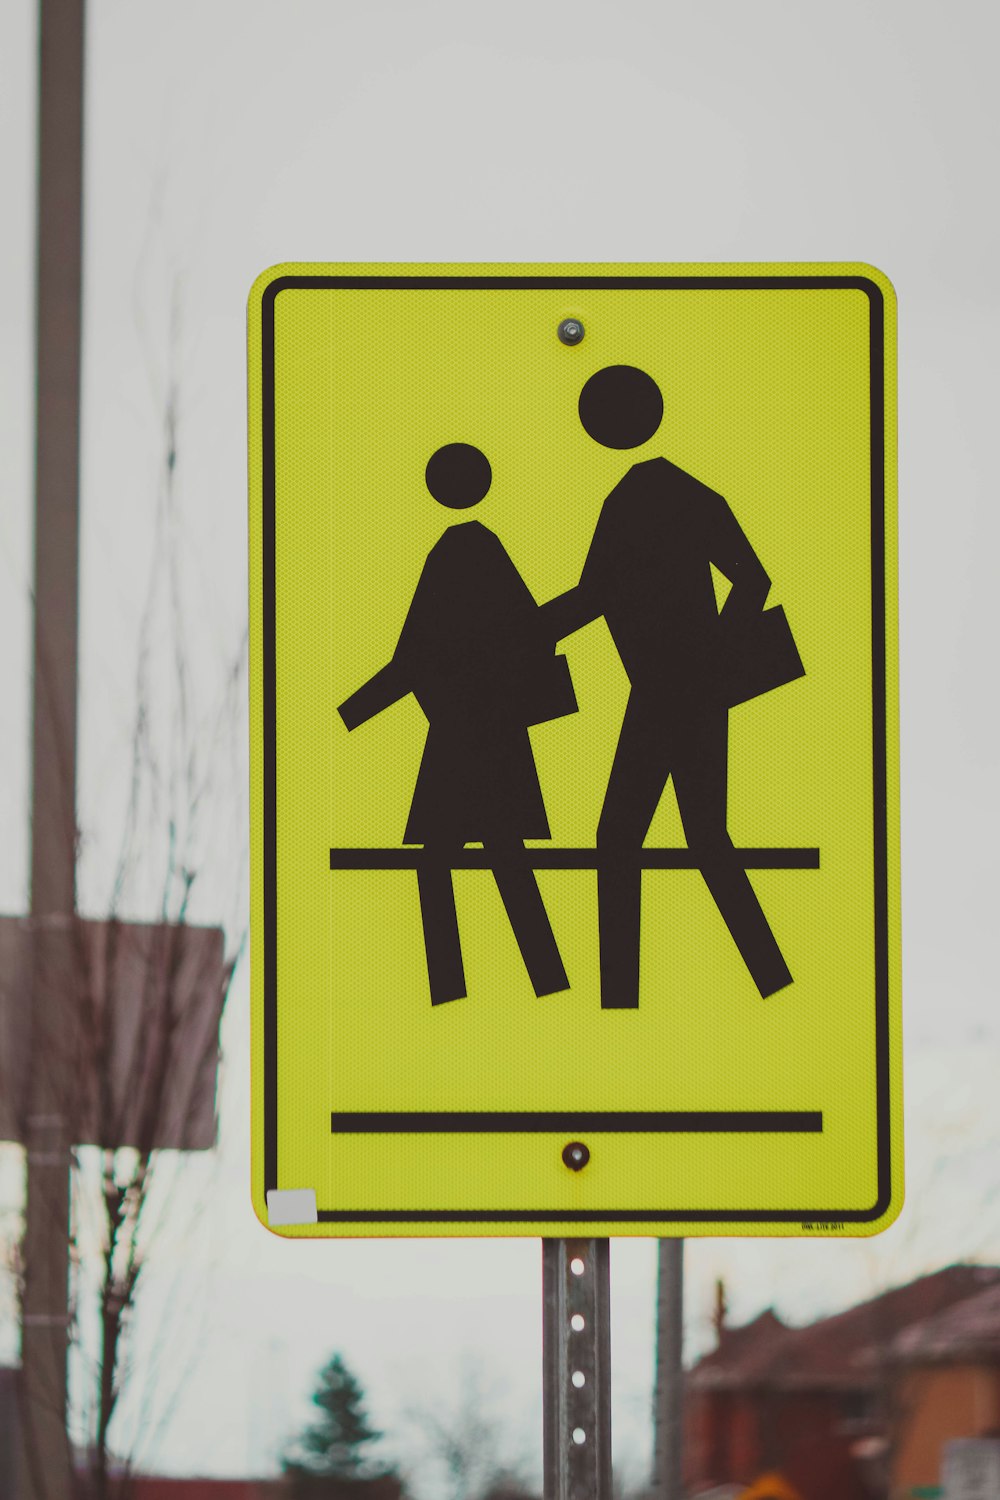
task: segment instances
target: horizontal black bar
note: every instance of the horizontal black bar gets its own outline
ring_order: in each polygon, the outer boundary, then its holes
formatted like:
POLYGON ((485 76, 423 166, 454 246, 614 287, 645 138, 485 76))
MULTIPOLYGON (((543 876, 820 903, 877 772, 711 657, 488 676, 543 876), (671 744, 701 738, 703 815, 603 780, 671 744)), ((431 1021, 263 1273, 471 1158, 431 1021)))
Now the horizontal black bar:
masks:
MULTIPOLYGON (((330 849, 330 870, 395 870, 418 869, 426 857, 423 848, 399 849, 352 849, 330 849)), ((816 848, 736 849, 746 869, 819 869, 819 852, 816 848)), ((592 848, 574 849, 555 849, 529 848, 530 864, 533 869, 587 870, 598 869, 598 851, 592 848)), ((641 849, 637 857, 643 869, 699 869, 701 862, 687 848, 641 849)), ((448 856, 447 862, 451 869, 491 869, 494 861, 488 851, 474 848, 457 851, 448 856)))
POLYGON ((264 289, 262 301, 273 300, 282 290, 371 290, 402 289, 481 290, 585 290, 619 289, 648 290, 824 290, 857 289, 870 295, 879 293, 879 287, 870 278, 855 275, 775 276, 762 275, 638 276, 615 277, 594 275, 560 276, 456 276, 395 274, 363 276, 307 275, 289 275, 277 278, 264 289))
POLYGON ((332 1112, 331 1120, 332 1133, 558 1132, 564 1134, 591 1132, 751 1133, 814 1133, 823 1131, 822 1111, 715 1111, 595 1112, 332 1112))
POLYGON ((539 1223, 653 1223, 662 1222, 687 1223, 797 1223, 809 1230, 826 1225, 873 1222, 885 1212, 885 1203, 879 1202, 870 1210, 799 1210, 777 1209, 747 1210, 706 1210, 702 1208, 622 1210, 544 1209, 516 1210, 476 1209, 468 1210, 371 1210, 362 1208, 341 1210, 318 1210, 318 1222, 341 1223, 539 1223))

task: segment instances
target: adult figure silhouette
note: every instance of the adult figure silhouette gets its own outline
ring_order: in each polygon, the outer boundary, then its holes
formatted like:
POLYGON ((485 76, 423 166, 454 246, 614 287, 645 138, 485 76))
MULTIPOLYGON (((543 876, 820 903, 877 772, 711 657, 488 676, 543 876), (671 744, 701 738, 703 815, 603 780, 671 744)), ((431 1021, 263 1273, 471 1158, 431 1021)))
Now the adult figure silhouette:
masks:
MULTIPOLYGON (((551 837, 528 733, 529 725, 576 710, 565 657, 557 657, 537 605, 496 534, 475 519, 450 526, 428 554, 391 661, 339 707, 349 731, 412 691, 430 723, 403 841, 425 848, 416 868, 431 996, 434 1005, 467 995, 453 884, 454 858, 467 842, 480 842, 484 847, 531 982, 538 996, 568 989, 567 978, 523 839, 551 837)), ((464 510, 478 504, 491 488, 492 472, 486 456, 471 445, 452 443, 433 453, 425 472, 430 494, 445 507, 464 510)))
MULTIPOLYGON (((791 984, 791 975, 727 831, 728 706, 734 701, 727 680, 731 647, 754 635, 771 583, 725 499, 661 456, 634 464, 605 500, 578 585, 542 607, 557 641, 603 614, 632 686, 597 830, 602 1007, 631 1008, 638 1006, 641 909, 640 850, 668 778, 672 777, 688 847, 762 997, 791 984), (717 608, 710 564, 731 581, 721 613, 717 608)), ((589 436, 606 447, 624 450, 645 444, 657 432, 663 413, 662 393, 649 375, 629 365, 601 369, 586 383, 578 403, 581 421, 589 436)))

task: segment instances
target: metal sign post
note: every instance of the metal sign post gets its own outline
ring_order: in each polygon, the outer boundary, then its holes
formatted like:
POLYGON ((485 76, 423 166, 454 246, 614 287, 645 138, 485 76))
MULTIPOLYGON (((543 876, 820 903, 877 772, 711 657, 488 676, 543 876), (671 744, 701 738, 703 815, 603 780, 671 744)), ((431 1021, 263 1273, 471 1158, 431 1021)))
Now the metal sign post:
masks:
POLYGON ((543 1239, 543 1334, 544 1500, 612 1500, 610 1387, 610 1287, 608 1239, 543 1239))
POLYGON ((658 1243, 658 1267, 655 1394, 654 1401, 654 1455, 652 1490, 653 1500, 683 1500, 683 1273, 684 1239, 660 1239, 658 1243))

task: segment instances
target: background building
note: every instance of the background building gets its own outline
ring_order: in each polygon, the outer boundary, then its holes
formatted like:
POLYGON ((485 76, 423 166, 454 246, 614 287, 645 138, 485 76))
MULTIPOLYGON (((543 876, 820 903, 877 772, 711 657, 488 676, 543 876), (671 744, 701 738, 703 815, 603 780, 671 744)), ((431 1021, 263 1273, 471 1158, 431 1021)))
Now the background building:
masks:
POLYGON ((688 1375, 685 1406, 685 1483, 694 1496, 728 1484, 747 1485, 768 1471, 779 1474, 806 1500, 871 1500, 875 1496, 908 1496, 938 1482, 943 1444, 950 1439, 985 1435, 1000 1424, 1000 1268, 955 1265, 804 1327, 789 1327, 770 1309, 742 1328, 721 1327, 718 1347, 697 1363, 688 1375))

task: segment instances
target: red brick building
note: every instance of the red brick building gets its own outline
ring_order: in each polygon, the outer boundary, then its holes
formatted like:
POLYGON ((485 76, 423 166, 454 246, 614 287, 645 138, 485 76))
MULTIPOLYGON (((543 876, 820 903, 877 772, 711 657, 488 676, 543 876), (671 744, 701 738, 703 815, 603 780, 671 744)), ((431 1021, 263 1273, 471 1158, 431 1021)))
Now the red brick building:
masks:
MULTIPOLYGON (((685 1481, 691 1495, 727 1484, 749 1484, 764 1471, 781 1472, 805 1500, 867 1500, 887 1493, 898 1453, 905 1439, 900 1398, 901 1361, 907 1357, 903 1335, 994 1289, 1000 1319, 1000 1267, 952 1266, 806 1327, 790 1327, 769 1310, 744 1327, 722 1330, 719 1345, 688 1373, 685 1402, 685 1481)), ((912 1418, 913 1399, 905 1408, 908 1427, 912 1418)))
POLYGON ((944 1445, 954 1439, 1000 1436, 1000 1283, 995 1285, 903 1331, 894 1342, 896 1433, 891 1466, 894 1492, 907 1495, 939 1483, 944 1445))

